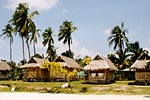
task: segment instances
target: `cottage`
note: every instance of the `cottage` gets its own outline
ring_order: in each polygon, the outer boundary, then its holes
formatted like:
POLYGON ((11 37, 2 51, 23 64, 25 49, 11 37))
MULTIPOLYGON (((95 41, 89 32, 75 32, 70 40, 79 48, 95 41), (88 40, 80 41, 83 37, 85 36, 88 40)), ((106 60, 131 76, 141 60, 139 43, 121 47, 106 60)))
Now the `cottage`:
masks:
POLYGON ((87 73, 86 77, 85 79, 89 82, 93 82, 95 81, 99 83, 110 83, 114 81, 114 72, 118 70, 116 67, 108 58, 97 55, 90 63, 89 65, 88 65, 83 68, 87 73))
POLYGON ((139 60, 135 61, 135 62, 131 67, 131 69, 135 69, 135 76, 136 82, 150 82, 150 70, 146 70, 145 67, 146 66, 149 61, 150 63, 150 60, 139 60))
MULTIPOLYGON (((54 61, 57 62, 61 65, 66 69, 72 71, 72 70, 81 68, 81 67, 76 61, 71 58, 63 56, 60 56, 54 61)), ((56 73, 58 74, 53 77, 60 79, 65 79, 65 75, 61 73, 56 73)), ((77 74, 73 79, 78 79, 78 78, 77 74)))
POLYGON ((5 62, 0 61, 0 80, 7 79, 9 79, 10 66, 5 62))
POLYGON ((42 64, 46 61, 48 61, 46 59, 42 59, 34 57, 32 57, 28 62, 27 64, 20 66, 20 68, 24 69, 23 79, 28 81, 33 80, 49 80, 50 77, 48 69, 44 67, 42 67, 42 64))

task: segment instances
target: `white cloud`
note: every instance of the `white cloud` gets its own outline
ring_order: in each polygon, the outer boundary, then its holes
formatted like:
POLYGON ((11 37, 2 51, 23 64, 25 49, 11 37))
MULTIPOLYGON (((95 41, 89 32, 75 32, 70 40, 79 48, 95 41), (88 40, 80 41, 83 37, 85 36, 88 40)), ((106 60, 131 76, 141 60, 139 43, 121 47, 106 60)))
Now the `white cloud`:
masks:
POLYGON ((104 32, 105 34, 110 35, 111 33, 111 29, 105 29, 104 32))
MULTIPOLYGON (((73 40, 73 44, 71 44, 71 49, 74 53, 75 55, 73 56, 78 57, 76 56, 84 57, 88 55, 89 56, 93 57, 98 54, 98 52, 90 50, 89 50, 85 47, 80 47, 80 45, 79 41, 78 41, 74 39, 73 40)), ((55 47, 58 47, 57 52, 58 55, 61 55, 61 53, 67 50, 68 50, 68 45, 64 45, 61 41, 57 43, 56 43, 55 47)))
POLYGON ((64 12, 68 12, 68 9, 63 8, 62 11, 62 12, 66 13, 64 12))
POLYGON ((42 10, 49 10, 56 6, 59 1, 60 0, 8 0, 8 4, 7 2, 6 7, 13 10, 17 7, 18 3, 22 2, 23 4, 25 2, 29 4, 29 6, 31 9, 42 10))
POLYGON ((88 48, 83 47, 82 48, 75 50, 75 52, 76 56, 75 54, 76 57, 79 56, 83 58, 83 57, 88 56, 93 57, 97 55, 98 53, 98 52, 90 50, 86 49, 88 48))
MULTIPOLYGON (((93 50, 90 50, 85 47, 80 47, 80 45, 79 41, 78 41, 74 39, 73 40, 73 44, 71 44, 71 50, 74 52, 75 56, 74 54, 75 58, 78 57, 78 56, 82 58, 88 55, 89 56, 93 57, 97 55, 99 53, 93 50)), ((59 41, 59 43, 56 39, 55 41, 55 48, 57 48, 57 50, 56 50, 58 55, 61 55, 61 53, 66 51, 67 49, 68 51, 68 45, 66 44, 64 45, 62 41, 59 41)), ((43 46, 41 41, 40 41, 36 44, 36 48, 40 51, 43 51, 40 53, 45 54, 46 48, 47 50, 47 46, 45 47, 43 46)))

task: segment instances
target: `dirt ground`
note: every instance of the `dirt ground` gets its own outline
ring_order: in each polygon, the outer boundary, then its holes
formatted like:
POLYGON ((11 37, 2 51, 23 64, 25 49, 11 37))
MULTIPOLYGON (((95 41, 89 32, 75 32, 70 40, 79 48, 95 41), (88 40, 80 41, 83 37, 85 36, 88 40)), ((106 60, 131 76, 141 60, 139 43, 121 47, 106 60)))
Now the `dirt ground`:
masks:
POLYGON ((150 96, 149 95, 145 96, 147 95, 85 95, 69 94, 58 94, 42 93, 21 93, 23 92, 19 93, 13 92, 6 93, 2 92, 4 93, 0 93, 0 100, 150 100, 150 96))

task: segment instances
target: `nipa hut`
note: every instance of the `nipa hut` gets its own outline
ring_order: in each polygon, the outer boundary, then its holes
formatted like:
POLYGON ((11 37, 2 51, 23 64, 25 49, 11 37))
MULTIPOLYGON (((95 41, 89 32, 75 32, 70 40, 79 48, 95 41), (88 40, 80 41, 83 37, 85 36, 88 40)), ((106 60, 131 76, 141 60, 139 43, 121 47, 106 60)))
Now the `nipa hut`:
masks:
POLYGON ((5 62, 0 61, 0 80, 7 79, 9 79, 10 66, 5 62))
POLYGON ((27 64, 20 66, 20 68, 24 69, 24 72, 23 79, 27 81, 36 80, 49 80, 50 77, 48 69, 44 67, 42 67, 42 64, 46 61, 48 61, 46 59, 42 59, 34 57, 32 57, 28 62, 27 64))
POLYGON ((135 76, 136 82, 150 82, 150 70, 146 70, 145 67, 146 66, 149 61, 150 63, 150 60, 139 60, 135 61, 135 62, 131 67, 131 69, 135 69, 135 76))
MULTIPOLYGON (((63 56, 60 56, 54 61, 57 62, 62 66, 64 67, 62 68, 64 68, 71 71, 75 69, 78 69, 82 67, 76 62, 76 61, 71 58, 63 56)), ((57 73, 57 75, 55 75, 55 78, 60 79, 65 79, 66 78, 64 74, 60 73, 57 73)), ((78 78, 77 74, 76 76, 75 76, 71 79, 74 80, 74 79, 77 80, 78 78)))
POLYGON ((91 62, 89 62, 91 63, 83 68, 86 72, 87 70, 87 74, 85 79, 89 82, 93 82, 95 81, 99 83, 109 83, 114 82, 114 72, 118 70, 117 69, 116 67, 108 58, 97 55, 91 62))

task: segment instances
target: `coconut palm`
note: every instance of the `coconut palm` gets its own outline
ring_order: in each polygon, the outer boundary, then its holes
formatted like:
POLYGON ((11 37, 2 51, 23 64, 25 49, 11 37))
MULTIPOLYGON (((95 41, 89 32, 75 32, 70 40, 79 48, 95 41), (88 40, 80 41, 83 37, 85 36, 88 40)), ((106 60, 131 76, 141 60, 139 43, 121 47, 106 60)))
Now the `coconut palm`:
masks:
POLYGON ((46 29, 42 35, 43 37, 43 43, 42 41, 43 46, 49 45, 48 46, 46 53, 48 54, 48 56, 49 60, 52 61, 56 58, 56 49, 54 47, 54 41, 53 36, 53 32, 51 28, 52 27, 48 27, 48 29, 46 29))
POLYGON ((131 54, 128 54, 128 52, 126 48, 123 52, 123 50, 118 51, 120 50, 116 51, 117 65, 117 66, 119 70, 124 69, 128 67, 129 67, 130 63, 129 60, 129 56, 130 58, 131 54))
POLYGON ((61 25, 59 30, 58 39, 59 41, 63 40, 63 43, 66 44, 67 43, 69 48, 68 52, 69 50, 69 58, 71 55, 71 50, 70 46, 72 43, 72 37, 71 36, 72 32, 73 32, 77 29, 74 25, 73 27, 73 23, 68 21, 67 19, 66 21, 64 21, 62 25, 61 25))
POLYGON ((137 41, 133 43, 129 43, 128 47, 127 48, 128 52, 132 53, 131 54, 131 59, 133 63, 137 60, 140 55, 144 52, 143 48, 140 48, 139 43, 138 41, 137 41))
POLYGON ((128 38, 126 37, 126 33, 128 33, 128 30, 126 29, 124 29, 124 24, 122 21, 121 28, 119 26, 115 26, 112 30, 111 32, 111 36, 108 38, 109 44, 109 46, 112 46, 114 43, 114 50, 116 50, 118 48, 119 51, 122 51, 124 48, 126 44, 127 47, 128 42, 128 38))
POLYGON ((14 13, 13 18, 9 21, 15 26, 15 30, 16 34, 18 32, 20 37, 22 38, 22 44, 23 60, 25 60, 24 45, 24 37, 25 37, 31 32, 35 33, 34 32, 36 31, 36 27, 32 19, 33 19, 34 15, 37 15, 38 13, 39 12, 35 11, 29 14, 29 9, 26 3, 19 3, 19 4, 14 13))
POLYGON ((13 33, 12 35, 13 30, 12 26, 9 24, 7 24, 3 30, 3 34, 2 32, 1 36, 5 35, 3 36, 5 36, 4 39, 7 38, 11 39, 9 40, 10 42, 10 62, 12 62, 12 47, 13 37, 13 33))
POLYGON ((75 53, 71 52, 71 56, 69 51, 64 51, 66 52, 62 52, 61 55, 64 56, 68 57, 73 58, 74 54, 75 53))
POLYGON ((38 29, 33 33, 31 34, 30 43, 33 41, 34 54, 35 55, 36 54, 36 50, 35 46, 37 43, 38 37, 40 37, 40 33, 38 33, 42 30, 38 29))
POLYGON ((31 58, 30 49, 29 40, 31 36, 30 35, 29 33, 28 35, 26 35, 25 39, 26 39, 25 43, 26 41, 28 51, 29 59, 31 58))

